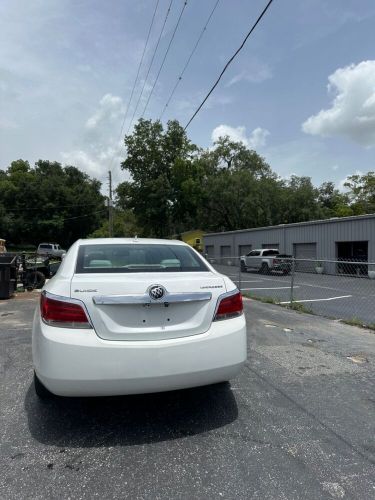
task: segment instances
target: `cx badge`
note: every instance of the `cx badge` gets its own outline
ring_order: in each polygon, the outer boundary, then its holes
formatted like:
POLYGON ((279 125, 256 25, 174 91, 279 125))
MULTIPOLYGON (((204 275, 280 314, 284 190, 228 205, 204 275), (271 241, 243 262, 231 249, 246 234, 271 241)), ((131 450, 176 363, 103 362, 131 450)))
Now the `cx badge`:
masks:
POLYGON ((149 295, 152 300, 158 300, 162 299, 165 295, 166 294, 166 290, 163 286, 159 285, 152 285, 149 289, 148 291, 149 295))

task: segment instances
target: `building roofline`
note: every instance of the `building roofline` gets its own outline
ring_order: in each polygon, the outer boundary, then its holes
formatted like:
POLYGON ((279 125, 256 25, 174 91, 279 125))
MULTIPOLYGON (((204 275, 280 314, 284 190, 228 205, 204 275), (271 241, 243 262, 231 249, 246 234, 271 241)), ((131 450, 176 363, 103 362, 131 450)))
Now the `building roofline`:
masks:
POLYGON ((177 234, 182 235, 188 234, 194 232, 202 232, 203 234, 203 230, 201 229, 193 229, 191 230, 185 231, 177 234))
POLYGON ((370 219, 375 219, 375 213, 372 214, 366 214, 353 216, 339 217, 334 217, 326 219, 315 220, 302 222, 283 224, 269 226, 265 226, 253 228, 240 229, 240 230, 227 231, 208 233, 206 233, 202 236, 212 236, 228 234, 236 234, 240 233, 257 231, 269 229, 279 229, 291 227, 311 225, 332 223, 335 222, 353 221, 357 220, 370 219))

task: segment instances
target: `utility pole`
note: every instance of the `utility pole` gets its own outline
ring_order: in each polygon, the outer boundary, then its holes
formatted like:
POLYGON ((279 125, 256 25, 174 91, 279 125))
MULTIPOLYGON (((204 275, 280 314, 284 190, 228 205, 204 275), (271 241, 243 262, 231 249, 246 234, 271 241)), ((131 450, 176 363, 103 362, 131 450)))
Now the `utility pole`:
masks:
POLYGON ((108 171, 109 181, 109 192, 108 207, 109 227, 109 237, 113 237, 113 210, 112 191, 112 176, 111 171, 108 171))

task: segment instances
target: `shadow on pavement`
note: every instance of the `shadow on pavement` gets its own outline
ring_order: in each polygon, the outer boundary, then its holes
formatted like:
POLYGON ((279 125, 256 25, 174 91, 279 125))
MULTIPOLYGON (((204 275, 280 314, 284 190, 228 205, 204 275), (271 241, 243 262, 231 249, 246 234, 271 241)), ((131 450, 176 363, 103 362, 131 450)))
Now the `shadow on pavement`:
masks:
POLYGON ((237 403, 228 383, 179 391, 144 395, 116 397, 94 398, 55 398, 47 402, 40 402, 34 392, 33 384, 31 384, 25 398, 25 406, 30 432, 35 439, 43 444, 72 447, 128 446, 176 439, 201 433, 224 426, 236 420, 238 413, 237 403))

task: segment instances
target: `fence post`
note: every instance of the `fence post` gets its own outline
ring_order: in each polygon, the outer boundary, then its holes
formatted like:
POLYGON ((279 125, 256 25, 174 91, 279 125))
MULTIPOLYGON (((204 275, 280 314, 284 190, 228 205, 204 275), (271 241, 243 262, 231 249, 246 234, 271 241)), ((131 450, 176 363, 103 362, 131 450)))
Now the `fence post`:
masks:
POLYGON ((238 284, 238 288, 240 292, 241 290, 241 260, 240 256, 238 262, 239 267, 238 284))
POLYGON ((294 298, 294 286, 295 268, 295 259, 293 256, 292 261, 291 277, 290 296, 290 305, 292 305, 294 298))

